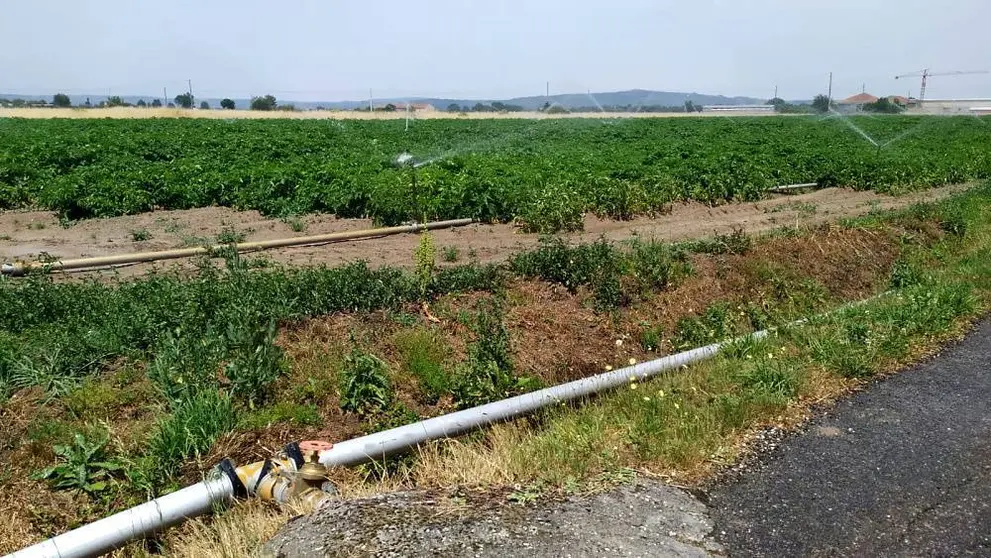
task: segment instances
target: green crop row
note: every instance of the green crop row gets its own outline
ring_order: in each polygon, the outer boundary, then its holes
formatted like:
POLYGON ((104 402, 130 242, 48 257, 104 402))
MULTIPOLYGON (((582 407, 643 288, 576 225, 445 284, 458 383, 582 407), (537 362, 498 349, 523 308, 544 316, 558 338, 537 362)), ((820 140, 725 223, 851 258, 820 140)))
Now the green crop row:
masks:
POLYGON ((414 122, 407 132, 402 121, 214 120, 176 119, 148 120, 0 120, 0 208, 39 207, 57 211, 66 219, 134 214, 159 208, 178 209, 217 205, 257 210, 272 216, 324 211, 344 217, 372 217, 385 225, 411 220, 471 217, 486 220, 519 220, 533 230, 546 232, 580 227, 583 212, 622 219, 650 212, 676 200, 722 201, 759 199, 769 186, 807 182, 875 190, 932 186, 991 176, 991 122, 973 117, 803 117, 511 120, 431 120, 414 122), (404 152, 423 165, 397 164, 404 152))

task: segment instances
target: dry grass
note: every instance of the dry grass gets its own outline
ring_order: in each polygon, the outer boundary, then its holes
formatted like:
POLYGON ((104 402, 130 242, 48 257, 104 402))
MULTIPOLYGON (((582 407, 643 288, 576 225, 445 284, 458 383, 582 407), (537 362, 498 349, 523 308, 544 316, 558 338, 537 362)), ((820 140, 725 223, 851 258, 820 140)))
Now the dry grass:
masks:
POLYGON ((169 556, 191 558, 238 558, 252 556, 259 556, 262 545, 293 517, 305 514, 311 511, 298 505, 276 506, 255 501, 250 501, 236 507, 214 518, 198 519, 188 522, 168 535, 163 541, 164 545, 163 556, 169 556))
MULTIPOLYGON (((407 117, 404 111, 370 113, 366 112, 327 110, 290 111, 210 110, 165 108, 112 107, 107 108, 0 108, 0 118, 29 118, 38 119, 61 118, 77 119, 98 118, 131 119, 154 118, 260 119, 327 119, 350 120, 401 120, 407 117)), ((536 112, 490 113, 454 113, 435 110, 415 112, 414 119, 458 119, 473 120, 506 119, 616 118, 722 117, 751 116, 758 113, 605 113, 598 112, 588 113, 548 114, 536 112)))

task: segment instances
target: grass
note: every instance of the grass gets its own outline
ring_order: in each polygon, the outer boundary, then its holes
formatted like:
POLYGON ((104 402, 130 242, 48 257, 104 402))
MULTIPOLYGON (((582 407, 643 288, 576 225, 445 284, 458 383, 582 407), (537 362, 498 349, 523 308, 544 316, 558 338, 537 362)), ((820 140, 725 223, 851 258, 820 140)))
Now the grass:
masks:
MULTIPOLYGON (((792 425, 802 420, 810 404, 834 399, 867 379, 887 373, 937 348, 939 344, 960 334, 969 321, 988 307, 991 261, 991 212, 987 208, 991 187, 987 186, 937 205, 922 208, 953 224, 954 233, 931 245, 908 248, 913 257, 933 263, 925 277, 886 296, 813 319, 806 324, 785 328, 764 341, 744 343, 704 363, 599 397, 593 404, 550 410, 537 423, 502 425, 476 437, 434 443, 423 449, 413 474, 417 484, 442 486, 452 483, 469 485, 541 483, 560 488, 577 479, 587 481, 607 472, 628 468, 691 482, 738 458, 751 434, 767 425, 792 425)), ((685 345, 700 344, 718 336, 709 332, 720 329, 726 310, 706 311, 702 324, 688 329, 700 333, 685 345)), ((878 225, 875 217, 854 224, 867 227, 878 225)), ((895 222, 908 216, 894 216, 895 222)))
MULTIPOLYGON (((432 269, 428 275, 356 264, 332 269, 249 269, 234 257, 224 271, 205 266, 193 277, 159 275, 119 282, 53 282, 43 277, 0 281, 0 394, 10 397, 11 414, 0 422, 14 440, 33 440, 31 452, 9 461, 50 465, 50 445, 70 443, 74 434, 105 424, 113 440, 109 458, 128 464, 130 492, 109 492, 110 506, 142 499, 145 491, 165 492, 203 466, 218 439, 236 430, 302 432, 321 424, 345 437, 537 387, 543 377, 531 374, 537 359, 561 360, 607 331, 608 345, 623 331, 636 341, 596 354, 599 364, 694 346, 833 308, 852 297, 893 287, 893 294, 783 331, 766 341, 740 344, 710 362, 607 394, 586 405, 552 408, 531 420, 508 424, 466 438, 426 444, 415 457, 372 467, 374 480, 352 479, 349 490, 363 492, 399 487, 519 485, 520 498, 605 484, 631 470, 692 482, 737 458, 750 434, 765 426, 796 424, 811 403, 829 400, 938 346, 986 306, 991 287, 991 186, 985 185, 946 201, 845 222, 864 254, 867 238, 900 251, 889 266, 852 257, 837 264, 822 231, 756 239, 739 234, 678 246, 640 241, 572 246, 552 240, 502 266, 466 265, 432 269), (543 316, 559 329, 584 311, 598 320, 560 354, 543 355, 546 331, 524 309, 541 302, 540 313, 567 302, 560 315, 543 316), (816 261, 807 268, 788 249, 807 244, 816 261), (876 277, 861 285, 852 268, 877 266, 876 277), (521 297, 521 288, 553 291, 546 301, 521 297), (25 424, 9 421, 33 406, 40 412, 25 424), (434 324, 419 309, 428 300, 441 321, 434 324), (834 265, 839 279, 817 271, 834 265), (313 330, 320 322, 330 329, 318 336, 313 330)), ((572 373, 585 376, 603 368, 598 364, 572 373)), ((211 528, 185 542, 216 535, 211 528)), ((113 507, 80 512, 99 516, 113 507)))

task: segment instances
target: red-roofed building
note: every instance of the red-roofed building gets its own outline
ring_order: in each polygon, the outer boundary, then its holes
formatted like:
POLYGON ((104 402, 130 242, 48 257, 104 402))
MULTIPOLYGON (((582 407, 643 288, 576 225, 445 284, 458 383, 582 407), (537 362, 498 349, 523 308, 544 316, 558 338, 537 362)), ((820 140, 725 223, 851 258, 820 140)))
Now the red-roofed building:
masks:
POLYGON ((876 102, 879 98, 865 92, 864 92, 859 94, 854 95, 842 100, 836 101, 837 104, 842 105, 859 105, 876 102))

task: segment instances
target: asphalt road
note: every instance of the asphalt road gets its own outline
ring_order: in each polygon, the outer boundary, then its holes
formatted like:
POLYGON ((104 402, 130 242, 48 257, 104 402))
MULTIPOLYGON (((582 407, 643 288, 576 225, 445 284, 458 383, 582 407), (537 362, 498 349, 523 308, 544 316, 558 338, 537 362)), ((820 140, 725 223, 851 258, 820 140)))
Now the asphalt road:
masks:
POLYGON ((762 556, 991 556, 991 320, 984 320, 963 342, 949 347, 929 362, 913 367, 843 401, 815 421, 803 433, 786 437, 777 448, 762 457, 754 468, 709 492, 710 511, 715 527, 713 535, 732 557, 762 556))

